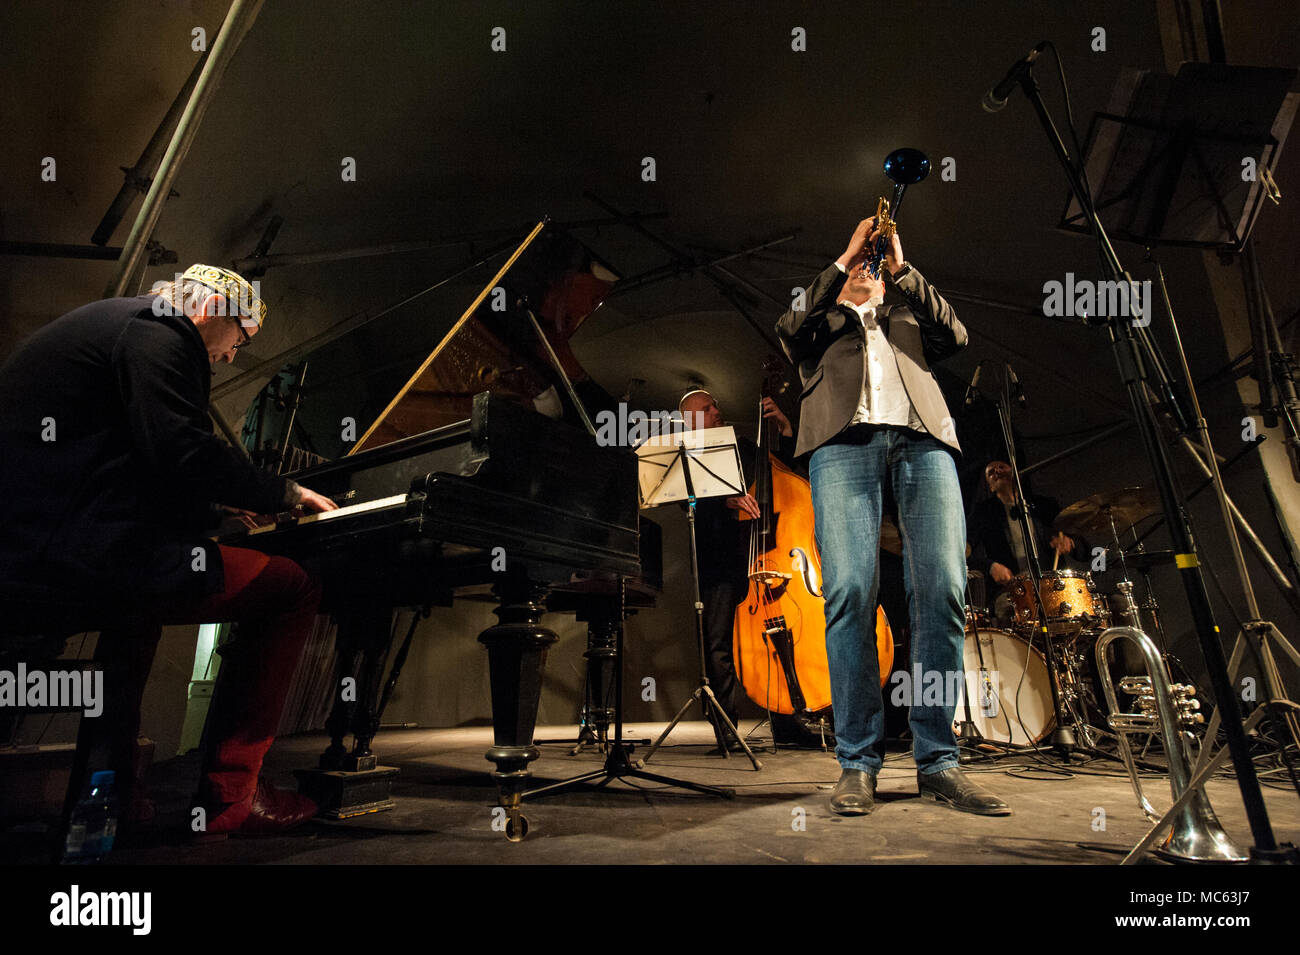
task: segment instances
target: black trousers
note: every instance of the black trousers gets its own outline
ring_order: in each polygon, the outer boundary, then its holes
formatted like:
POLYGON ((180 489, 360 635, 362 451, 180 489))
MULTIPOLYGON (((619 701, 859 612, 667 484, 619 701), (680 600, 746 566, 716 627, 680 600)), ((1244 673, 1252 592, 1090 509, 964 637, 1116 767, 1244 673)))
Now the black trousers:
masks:
POLYGON ((748 580, 742 578, 738 580, 711 581, 701 584, 701 598, 704 608, 705 661, 706 671, 713 693, 734 724, 738 715, 741 690, 736 676, 733 655, 734 608, 746 597, 748 580))

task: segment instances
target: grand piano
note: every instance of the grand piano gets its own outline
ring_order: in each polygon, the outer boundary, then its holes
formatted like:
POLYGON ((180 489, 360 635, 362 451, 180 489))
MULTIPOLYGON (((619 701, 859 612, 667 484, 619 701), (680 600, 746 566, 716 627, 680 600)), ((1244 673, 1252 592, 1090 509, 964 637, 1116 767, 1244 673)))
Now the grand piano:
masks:
MULTIPOLYGON (((323 580, 323 611, 338 622, 338 693, 326 726, 332 739, 316 770, 299 773, 301 785, 330 815, 345 816, 392 806, 387 789, 396 770, 380 767, 372 746, 385 700, 399 676, 415 623, 381 686, 391 651, 393 610, 448 605, 461 594, 491 588, 498 622, 477 636, 489 655, 494 744, 485 756, 494 763, 507 837, 517 840, 527 831, 519 806, 538 750, 533 743, 546 652, 557 636, 541 623, 549 609, 575 612, 589 624, 589 681, 607 683, 615 635, 631 608, 651 605, 662 580, 658 527, 639 518, 635 455, 627 448, 601 447, 589 428, 574 425, 585 411, 565 364, 575 366, 566 341, 579 322, 562 320, 563 303, 528 319, 546 337, 532 350, 507 328, 508 316, 483 309, 486 297, 544 228, 542 222, 502 268, 346 457, 291 474, 295 480, 340 504, 339 509, 228 535, 222 541, 292 558, 314 569, 323 580), (558 418, 537 413, 538 406, 549 408, 558 418)), ((532 313, 521 297, 515 307, 532 313)))

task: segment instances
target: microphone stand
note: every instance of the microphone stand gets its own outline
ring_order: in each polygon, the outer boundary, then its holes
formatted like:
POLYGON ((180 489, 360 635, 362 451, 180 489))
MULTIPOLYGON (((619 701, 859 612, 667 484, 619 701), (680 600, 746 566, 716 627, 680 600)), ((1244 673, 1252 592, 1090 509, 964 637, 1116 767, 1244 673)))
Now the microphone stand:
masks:
POLYGON ((1077 744, 1073 730, 1066 720, 1067 715, 1060 689, 1061 684, 1056 649, 1049 631, 1041 598, 1041 569, 1037 537, 1033 530, 1032 507, 1025 494, 1020 475, 1010 417, 1010 381, 1012 374, 1009 363, 1004 362, 1001 386, 994 403, 996 407, 1014 483, 1017 502, 1019 506, 1019 520, 1025 545, 1026 557, 1032 590, 1032 605, 1035 609, 1037 627, 1043 639, 1056 726, 1051 738, 1052 747, 1068 763, 1077 744))
MULTIPOLYGON (((1105 322, 1118 371, 1129 397, 1160 495, 1182 582, 1205 660, 1252 834, 1251 862, 1261 863, 1295 863, 1297 850, 1289 845, 1279 847, 1272 830, 1257 774, 1251 759, 1240 710, 1232 684, 1189 523, 1168 455, 1162 441, 1148 391, 1151 381, 1185 426, 1188 421, 1173 391, 1169 376, 1145 329, 1123 316, 1108 316, 1105 322)), ((1098 241, 1108 280, 1123 282, 1130 291, 1133 286, 1101 222, 1088 191, 1040 95, 1031 70, 1024 71, 1018 82, 1033 106, 1073 192, 1098 241)))
MULTIPOLYGON (((969 687, 964 687, 963 700, 965 717, 960 723, 957 733, 958 745, 966 744, 973 746, 983 742, 984 738, 972 718, 969 687)), ((969 578, 966 588, 966 620, 969 636, 974 639, 979 671, 978 679, 982 679, 984 668, 982 650, 979 640, 979 628, 975 613, 971 608, 969 578)), ((963 647, 963 670, 965 668, 963 647)))

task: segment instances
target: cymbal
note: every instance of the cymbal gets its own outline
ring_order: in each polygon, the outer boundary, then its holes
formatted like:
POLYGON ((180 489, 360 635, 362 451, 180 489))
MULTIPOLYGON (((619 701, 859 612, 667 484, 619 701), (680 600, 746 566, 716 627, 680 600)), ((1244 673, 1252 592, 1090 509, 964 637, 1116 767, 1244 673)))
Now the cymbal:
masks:
POLYGON ((1072 504, 1060 512, 1055 521, 1055 528, 1069 534, 1110 533, 1113 517, 1116 531, 1122 531, 1141 520, 1161 512, 1159 497, 1155 490, 1146 486, 1133 486, 1114 491, 1095 494, 1072 504))

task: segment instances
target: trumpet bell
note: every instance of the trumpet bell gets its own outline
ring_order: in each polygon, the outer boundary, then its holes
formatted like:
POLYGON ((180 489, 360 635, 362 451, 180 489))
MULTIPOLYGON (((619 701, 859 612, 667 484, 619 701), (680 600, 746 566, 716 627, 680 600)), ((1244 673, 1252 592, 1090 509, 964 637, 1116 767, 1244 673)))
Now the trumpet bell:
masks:
POLYGON ((901 185, 911 185, 921 181, 928 175, 930 163, 926 155, 918 149, 904 147, 895 150, 886 157, 883 165, 886 176, 895 183, 901 185))
MULTIPOLYGON (((1188 725, 1203 721, 1192 705, 1193 687, 1173 684, 1163 658, 1150 638, 1138 628, 1112 627, 1103 632, 1093 649, 1108 710, 1108 721, 1117 738, 1121 758, 1128 772, 1141 810, 1153 822, 1161 818, 1146 797, 1128 738, 1129 734, 1160 732, 1168 761, 1171 792, 1176 801, 1188 791, 1193 770, 1188 725), (1125 638, 1135 644, 1145 664, 1146 677, 1125 677, 1119 686, 1125 693, 1137 696, 1138 712, 1124 712, 1119 704, 1114 681, 1109 670, 1107 651, 1112 641, 1125 638)), ((1202 787, 1196 788, 1172 820, 1170 833, 1156 854, 1179 862, 1246 862, 1249 858, 1224 832, 1202 787)), ((1131 585, 1121 586, 1123 593, 1131 602, 1131 585)))
POLYGON ((876 220, 880 233, 874 248, 863 263, 863 268, 876 278, 880 278, 882 265, 887 248, 896 230, 896 218, 907 186, 919 182, 928 175, 930 164, 925 154, 916 149, 905 147, 892 151, 884 160, 885 175, 894 182, 894 194, 892 203, 881 196, 877 207, 876 220))

